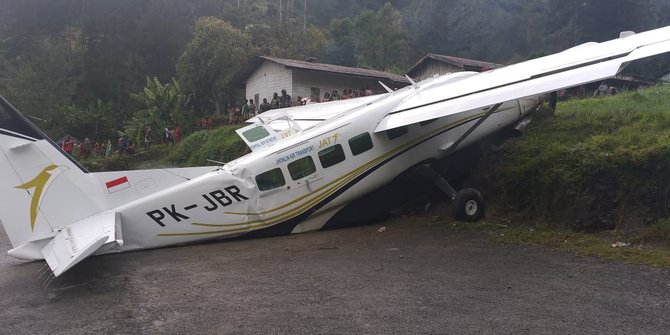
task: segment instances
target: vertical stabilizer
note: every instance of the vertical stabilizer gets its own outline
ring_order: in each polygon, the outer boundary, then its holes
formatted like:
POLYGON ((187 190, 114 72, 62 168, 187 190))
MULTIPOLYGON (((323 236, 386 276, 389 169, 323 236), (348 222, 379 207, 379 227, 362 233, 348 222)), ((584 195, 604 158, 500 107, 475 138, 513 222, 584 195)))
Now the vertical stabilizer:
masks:
POLYGON ((93 177, 78 163, 63 151, 31 122, 0 96, 0 220, 14 248, 19 248, 27 243, 54 237, 63 227, 100 212, 104 206, 103 191, 93 177))

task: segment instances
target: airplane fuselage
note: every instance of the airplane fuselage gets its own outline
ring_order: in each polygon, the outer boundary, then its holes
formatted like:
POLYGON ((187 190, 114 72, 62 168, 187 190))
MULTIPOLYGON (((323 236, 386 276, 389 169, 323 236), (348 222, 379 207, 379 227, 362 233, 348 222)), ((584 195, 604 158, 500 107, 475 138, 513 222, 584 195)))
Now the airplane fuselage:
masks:
MULTIPOLYGON (((308 232, 343 223, 330 220, 352 201, 386 184, 401 173, 419 163, 443 158, 452 150, 449 146, 487 112, 488 108, 473 110, 380 133, 373 132, 377 123, 389 108, 414 94, 421 94, 411 87, 381 97, 377 100, 303 131, 273 146, 256 151, 230 162, 211 172, 130 202, 111 210, 120 214, 123 230, 124 242, 122 246, 100 249, 100 253, 159 247, 218 237, 232 237, 254 232, 281 234, 308 232)), ((543 95, 504 103, 459 145, 459 149, 518 121, 542 101, 543 95)))

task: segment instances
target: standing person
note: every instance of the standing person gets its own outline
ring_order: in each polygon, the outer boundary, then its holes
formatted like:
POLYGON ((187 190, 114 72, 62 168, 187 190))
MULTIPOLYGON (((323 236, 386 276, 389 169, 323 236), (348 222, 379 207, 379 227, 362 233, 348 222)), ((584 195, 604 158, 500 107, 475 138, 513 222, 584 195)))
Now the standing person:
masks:
POLYGON ((100 157, 101 155, 101 143, 96 141, 93 145, 93 150, 92 150, 94 157, 100 157))
POLYGON ((212 129, 213 123, 213 121, 211 117, 209 115, 206 119, 206 128, 209 129, 207 130, 212 129))
POLYGON ((175 137, 175 143, 179 144, 182 134, 182 130, 178 124, 175 129, 175 134, 174 139, 175 137))
POLYGON ((593 96, 595 97, 599 96, 603 96, 607 95, 608 91, 608 87, 603 80, 596 91, 595 91, 593 96))
POLYGON ((84 142, 80 142, 79 147, 79 159, 86 158, 86 147, 84 142))
POLYGON ((249 113, 251 117, 257 116, 256 115, 257 111, 257 107, 253 99, 250 99, 249 102, 249 113))
POLYGON ((144 139, 143 142, 145 151, 149 149, 151 145, 152 141, 152 135, 151 128, 149 127, 147 127, 144 135, 144 139))
POLYGON ((62 144, 62 148, 68 155, 72 155, 73 150, 74 146, 74 142, 70 136, 71 135, 67 135, 65 139, 62 144))
POLYGON ((244 98, 244 103, 242 107, 242 116, 243 120, 247 120, 249 117, 249 105, 247 100, 245 99, 244 98))
POLYGON ((331 101, 340 100, 340 98, 339 94, 337 90, 333 89, 331 93, 331 101))
POLYGON ((327 102, 332 101, 331 98, 330 94, 329 92, 325 92, 324 95, 322 102, 327 102))
POLYGON ((128 143, 126 138, 124 133, 124 135, 123 136, 122 134, 117 143, 117 152, 120 153, 124 153, 127 147, 128 143))
POLYGON ((86 137, 83 143, 84 149, 84 157, 87 158, 89 157, 91 150, 91 142, 89 138, 87 137, 86 137))
POLYGON ((164 144, 171 144, 173 147, 174 145, 174 139, 172 133, 169 129, 170 128, 166 127, 163 132, 163 140, 164 144))
POLYGON ((235 110, 234 106, 230 106, 228 109, 228 123, 229 125, 233 125, 235 122, 235 110))
POLYGON ((274 92, 273 97, 270 103, 271 107, 271 109, 274 109, 279 108, 280 104, 280 98, 276 92, 274 92))
POLYGON ((260 105, 259 109, 260 113, 266 112, 266 111, 271 109, 271 105, 268 102, 266 98, 263 98, 263 102, 260 105))
POLYGON ((108 139, 105 150, 105 156, 110 156, 112 152, 112 146, 111 139, 108 139))
POLYGON ((281 108, 290 107, 291 105, 291 96, 287 94, 286 90, 284 89, 281 90, 282 95, 279 98, 279 107, 281 108))

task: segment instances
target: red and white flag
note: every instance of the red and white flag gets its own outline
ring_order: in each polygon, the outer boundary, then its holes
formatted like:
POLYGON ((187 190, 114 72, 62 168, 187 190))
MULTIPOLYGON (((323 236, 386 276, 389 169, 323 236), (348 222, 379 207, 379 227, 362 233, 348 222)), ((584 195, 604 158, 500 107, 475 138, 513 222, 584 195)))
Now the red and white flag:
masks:
POLYGON ((105 184, 110 194, 130 187, 130 185, 127 177, 123 175, 123 177, 110 181, 105 184))

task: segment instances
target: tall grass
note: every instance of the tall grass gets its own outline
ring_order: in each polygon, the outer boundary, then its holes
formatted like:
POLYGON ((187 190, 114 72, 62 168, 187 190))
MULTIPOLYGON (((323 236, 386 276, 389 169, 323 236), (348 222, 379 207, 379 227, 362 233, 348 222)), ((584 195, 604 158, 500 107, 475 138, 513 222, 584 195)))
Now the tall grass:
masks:
POLYGON ((503 159, 498 160, 499 181, 509 197, 509 201, 517 207, 543 217, 562 218, 575 218, 579 211, 597 210, 615 212, 619 221, 626 215, 626 208, 642 206, 646 215, 658 212, 658 199, 670 180, 670 86, 657 86, 637 92, 624 93, 616 96, 570 101, 559 103, 555 115, 537 120, 523 136, 504 145, 502 149, 503 159), (602 200, 615 203, 603 206, 602 200))

